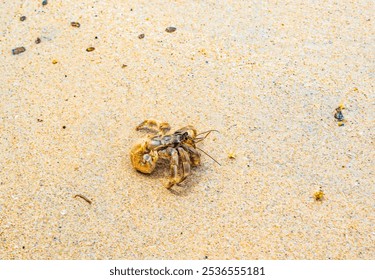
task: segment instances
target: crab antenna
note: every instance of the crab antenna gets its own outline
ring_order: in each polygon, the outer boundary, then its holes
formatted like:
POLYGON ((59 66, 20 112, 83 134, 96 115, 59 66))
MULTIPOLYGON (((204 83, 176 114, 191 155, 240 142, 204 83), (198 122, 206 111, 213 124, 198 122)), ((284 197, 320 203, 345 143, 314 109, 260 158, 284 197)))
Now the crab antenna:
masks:
POLYGON ((217 130, 216 130, 212 129, 214 130, 210 130, 203 132, 202 132, 196 135, 199 135, 212 132, 214 131, 215 132, 221 133, 217 130))
POLYGON ((221 164, 206 152, 198 147, 195 147, 198 149, 208 156, 219 165, 221 166, 221 164))
POLYGON ((214 131, 215 132, 221 133, 217 130, 207 130, 209 131, 202 132, 198 134, 197 135, 197 136, 203 134, 207 134, 205 135, 204 136, 195 138, 196 139, 198 139, 198 141, 193 141, 196 143, 203 141, 206 137, 207 138, 210 133, 214 131))

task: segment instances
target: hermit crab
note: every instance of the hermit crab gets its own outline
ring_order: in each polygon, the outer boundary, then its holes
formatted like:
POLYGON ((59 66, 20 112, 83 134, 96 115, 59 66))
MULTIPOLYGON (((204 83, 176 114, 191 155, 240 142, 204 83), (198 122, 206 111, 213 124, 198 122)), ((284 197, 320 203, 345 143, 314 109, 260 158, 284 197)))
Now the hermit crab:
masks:
POLYGON ((160 122, 153 120, 145 120, 135 128, 138 130, 145 130, 152 133, 145 138, 139 143, 134 145, 130 152, 130 158, 133 166, 138 172, 149 174, 153 172, 159 159, 162 158, 169 160, 170 164, 170 176, 166 188, 170 188, 184 181, 191 172, 191 168, 200 165, 201 160, 199 150, 206 153, 197 147, 196 143, 204 140, 214 130, 210 130, 202 133, 197 134, 197 130, 193 126, 189 125, 179 129, 172 133, 168 133, 171 129, 170 125, 165 122, 160 122))

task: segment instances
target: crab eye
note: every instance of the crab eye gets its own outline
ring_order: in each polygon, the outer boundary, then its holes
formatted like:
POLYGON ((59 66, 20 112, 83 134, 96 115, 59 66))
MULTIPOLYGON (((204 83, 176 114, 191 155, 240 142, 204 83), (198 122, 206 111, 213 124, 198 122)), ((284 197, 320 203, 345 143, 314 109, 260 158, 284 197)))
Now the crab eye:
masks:
POLYGON ((181 137, 182 139, 182 141, 184 141, 188 139, 189 137, 189 133, 188 132, 184 132, 181 137))

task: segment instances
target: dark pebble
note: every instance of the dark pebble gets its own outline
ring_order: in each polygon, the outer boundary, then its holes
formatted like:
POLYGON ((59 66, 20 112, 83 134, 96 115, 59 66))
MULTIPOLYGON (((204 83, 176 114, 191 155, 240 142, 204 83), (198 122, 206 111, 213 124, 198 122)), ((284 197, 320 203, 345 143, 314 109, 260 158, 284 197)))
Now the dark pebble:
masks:
POLYGON ((48 4, 48 1, 46 0, 44 0, 42 3, 43 7, 44 6, 48 4))
POLYGON ((21 16, 20 19, 20 21, 25 21, 26 20, 26 16, 21 16))
POLYGON ((337 111, 334 116, 336 119, 340 121, 344 120, 344 117, 341 111, 342 110, 338 111, 337 111))
POLYGON ((27 50, 23 47, 18 47, 14 49, 13 48, 12 53, 13 55, 17 55, 26 51, 27 50))
POLYGON ((140 39, 143 39, 145 36, 145 34, 141 34, 137 37, 140 39))
POLYGON ((80 23, 76 22, 71 22, 71 26, 74 27, 80 28, 78 27, 80 27, 80 23))
POLYGON ((35 41, 36 45, 37 44, 41 43, 41 39, 38 37, 35 41))
POLYGON ((172 33, 176 31, 176 27, 168 27, 164 30, 167 31, 165 32, 172 33))

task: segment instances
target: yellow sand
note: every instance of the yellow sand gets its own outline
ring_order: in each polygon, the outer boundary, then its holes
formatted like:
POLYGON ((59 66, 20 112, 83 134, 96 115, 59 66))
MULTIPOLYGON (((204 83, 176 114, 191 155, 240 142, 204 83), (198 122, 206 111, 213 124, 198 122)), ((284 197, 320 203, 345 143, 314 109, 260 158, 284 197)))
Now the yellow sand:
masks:
POLYGON ((374 1, 312 1, 51 1, 44 7, 40 1, 17 1, 0 3, 0 98, 0 259, 375 259, 374 107, 374 1), (199 146, 220 162, 221 166, 202 154, 202 163, 183 184, 172 192, 163 187, 168 177, 168 166, 162 166, 150 176, 137 173, 130 164, 129 151, 133 144, 144 135, 134 130, 135 126, 148 117, 169 122, 175 130, 190 123, 200 131, 216 128, 220 133, 212 134, 199 146), (345 126, 339 126, 333 114, 340 104, 344 105, 345 126), (27 49, 23 54, 12 55, 11 50, 22 46, 27 49), (316 201, 313 195, 321 189, 325 193, 322 201, 316 201), (165 32, 166 27, 177 27, 174 33, 165 32), (91 205, 81 198, 78 193, 92 201, 91 205), (71 22, 80 22, 80 28, 71 26, 71 22), (25 22, 18 19, 25 14, 25 22))

